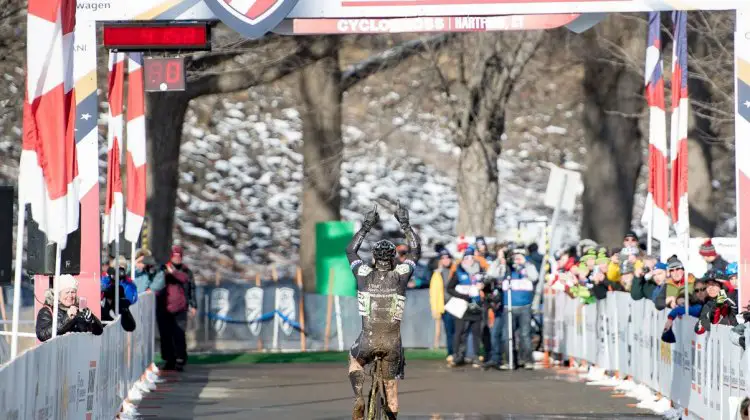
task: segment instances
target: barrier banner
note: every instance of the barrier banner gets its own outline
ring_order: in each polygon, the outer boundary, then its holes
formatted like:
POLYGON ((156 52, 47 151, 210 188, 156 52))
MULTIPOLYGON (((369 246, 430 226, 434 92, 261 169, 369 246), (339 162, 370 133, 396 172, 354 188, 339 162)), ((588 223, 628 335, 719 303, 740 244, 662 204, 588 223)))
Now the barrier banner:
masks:
POLYGON ((0 368, 0 419, 7 420, 44 419, 66 420, 89 419, 110 419, 115 417, 128 391, 141 377, 153 360, 154 294, 141 294, 137 304, 130 307, 138 327, 133 333, 124 332, 118 320, 106 326, 101 336, 84 333, 65 334, 26 351, 14 360, 0 368))
MULTIPOLYGON (((746 383, 747 373, 750 368, 750 355, 731 341, 731 328, 723 325, 712 325, 711 331, 700 335, 694 332, 696 318, 684 316, 673 321, 672 328, 676 343, 666 343, 661 339, 668 319, 668 310, 657 311, 652 301, 644 299, 633 301, 628 293, 609 292, 606 299, 587 305, 562 293, 556 293, 546 301, 554 301, 554 307, 545 312, 546 321, 554 325, 554 341, 562 344, 557 347, 559 354, 585 360, 607 370, 632 376, 633 380, 648 387, 673 401, 677 406, 688 409, 692 418, 719 419, 733 419, 739 403, 749 392, 746 383)), ((750 328, 745 335, 750 340, 750 328)), ((554 346, 550 346, 549 351, 555 351, 554 346)))
POLYGON ((202 293, 198 294, 208 298, 208 308, 203 308, 206 298, 198 299, 202 319, 196 332, 196 339, 200 341, 216 342, 220 341, 232 348, 300 349, 300 318, 299 311, 300 293, 295 283, 290 280, 280 280, 275 282, 265 282, 259 286, 237 283, 225 283, 218 287, 202 286, 202 293))

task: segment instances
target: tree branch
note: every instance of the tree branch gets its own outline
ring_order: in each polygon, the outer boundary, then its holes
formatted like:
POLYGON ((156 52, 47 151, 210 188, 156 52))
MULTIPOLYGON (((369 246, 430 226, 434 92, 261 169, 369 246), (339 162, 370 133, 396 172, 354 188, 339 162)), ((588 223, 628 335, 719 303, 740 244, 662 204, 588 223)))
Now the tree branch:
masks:
POLYGON ((243 40, 222 50, 205 53, 189 57, 188 65, 189 70, 198 71, 205 70, 209 68, 223 63, 236 57, 246 53, 250 50, 268 45, 272 42, 278 41, 282 39, 279 35, 270 34, 261 38, 252 40, 243 40))
POLYGON ((230 93, 245 89, 262 84, 271 83, 297 71, 301 68, 321 58, 307 48, 300 47, 292 54, 286 56, 274 63, 259 69, 255 68, 204 74, 188 81, 187 94, 190 99, 210 94, 230 93))
POLYGON ((342 91, 346 91, 358 83, 364 80, 375 73, 392 68, 409 58, 419 53, 425 49, 436 49, 444 46, 456 36, 453 34, 441 34, 429 38, 407 41, 387 50, 369 57, 353 66, 342 73, 341 84, 342 91))

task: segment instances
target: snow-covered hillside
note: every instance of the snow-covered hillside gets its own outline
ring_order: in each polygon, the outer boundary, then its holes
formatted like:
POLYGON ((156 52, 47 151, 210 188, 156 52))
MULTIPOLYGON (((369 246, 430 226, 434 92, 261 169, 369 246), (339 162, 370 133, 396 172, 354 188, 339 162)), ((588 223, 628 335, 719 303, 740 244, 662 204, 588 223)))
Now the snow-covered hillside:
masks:
MULTIPOLYGON (((299 113, 281 98, 273 101, 261 100, 259 96, 269 92, 251 91, 249 100, 237 101, 225 98, 212 103, 209 124, 200 124, 199 111, 192 110, 187 118, 181 158, 181 173, 175 236, 193 250, 194 264, 213 261, 222 253, 241 266, 296 261, 299 239, 300 198, 302 185, 301 124, 299 113)), ((455 223, 458 211, 454 177, 445 168, 455 165, 458 153, 446 137, 448 131, 420 124, 418 115, 414 122, 392 121, 408 143, 428 141, 447 163, 442 169, 427 164, 407 148, 394 147, 383 141, 374 141, 359 127, 350 124, 343 128, 346 147, 341 179, 343 200, 342 218, 356 221, 377 202, 381 209, 392 208, 398 199, 408 204, 413 223, 418 227, 425 245, 455 239, 455 223), (427 138, 419 135, 423 129, 431 134, 427 138)), ((487 236, 515 238, 517 222, 551 214, 550 210, 541 206, 549 170, 538 161, 527 159, 528 154, 509 151, 501 161, 501 194, 496 215, 498 232, 486 232, 487 236)), ((574 239, 578 221, 565 217, 561 228, 569 239, 574 239)), ((383 229, 397 232, 398 226, 387 210, 381 216, 383 229)), ((421 116, 424 122, 432 120, 427 116, 421 116)))

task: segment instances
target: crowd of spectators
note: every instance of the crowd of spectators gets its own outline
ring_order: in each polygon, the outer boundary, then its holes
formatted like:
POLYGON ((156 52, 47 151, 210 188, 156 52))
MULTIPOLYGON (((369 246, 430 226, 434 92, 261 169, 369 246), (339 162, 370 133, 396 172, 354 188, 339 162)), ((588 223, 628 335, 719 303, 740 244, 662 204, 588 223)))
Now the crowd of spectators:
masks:
POLYGON ((511 243, 500 243, 491 251, 483 237, 477 237, 474 244, 460 243, 457 248, 457 255, 453 255, 447 248, 441 245, 436 246, 437 255, 427 264, 433 273, 429 282, 431 310, 434 318, 442 320, 446 334, 447 360, 450 366, 455 367, 469 364, 474 367, 495 368, 501 370, 511 370, 517 366, 533 369, 531 326, 532 314, 540 312, 543 283, 538 280, 543 258, 535 244, 527 247, 511 243), (519 346, 517 359, 512 367, 507 353, 509 338, 518 335, 519 346), (452 311, 452 300, 466 301, 464 311, 452 311), (469 352, 474 358, 467 358, 469 352))
POLYGON ((662 338, 665 342, 676 342, 671 323, 687 313, 698 319, 693 329, 698 334, 703 334, 717 324, 732 326, 732 342, 745 348, 744 331, 745 323, 750 320, 750 311, 738 316, 740 309, 737 290, 737 263, 727 261, 718 253, 710 238, 703 241, 698 252, 706 264, 706 272, 699 277, 686 271, 685 264, 674 254, 662 262, 656 255, 648 255, 636 232, 629 232, 623 237, 622 247, 609 248, 588 240, 557 251, 547 264, 536 244, 524 245, 505 242, 496 244, 491 250, 483 237, 477 237, 473 244, 459 242, 453 253, 439 243, 435 248, 436 255, 423 266, 425 272, 432 273, 428 281, 416 279, 411 287, 429 287, 433 319, 441 320, 444 327, 449 366, 470 365, 487 369, 509 370, 520 367, 533 369, 531 334, 532 318, 540 314, 544 285, 579 299, 585 304, 591 304, 607 298, 609 290, 629 293, 633 300, 651 299, 657 309, 668 311, 668 320, 664 326, 662 338), (512 367, 508 356, 510 330, 517 336, 512 367), (465 301, 465 311, 451 312, 453 298, 465 301))
MULTIPOLYGON (((706 273, 699 277, 687 272, 683 263, 675 254, 663 261, 653 255, 647 255, 634 232, 629 232, 624 238, 622 248, 612 248, 600 247, 593 243, 586 243, 560 251, 556 257, 556 270, 548 281, 552 288, 581 299, 586 305, 607 298, 607 291, 627 291, 634 300, 647 299, 653 301, 656 309, 669 311, 668 320, 664 328, 662 339, 667 342, 674 342, 675 338, 671 327, 674 319, 684 316, 687 308, 688 313, 698 319, 694 328, 697 334, 703 334, 717 324, 732 326, 738 325, 737 262, 729 263, 718 252, 710 239, 705 239, 698 252, 706 264, 706 273)), ((742 326, 734 331, 740 331, 742 326)))

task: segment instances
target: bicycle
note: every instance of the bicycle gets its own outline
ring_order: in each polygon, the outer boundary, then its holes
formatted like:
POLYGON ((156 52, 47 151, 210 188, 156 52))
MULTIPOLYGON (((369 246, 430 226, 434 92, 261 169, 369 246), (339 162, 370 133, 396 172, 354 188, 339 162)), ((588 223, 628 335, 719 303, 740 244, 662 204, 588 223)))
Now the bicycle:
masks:
POLYGON ((387 404, 385 385, 385 381, 383 378, 382 367, 383 361, 382 356, 377 356, 375 359, 370 373, 372 380, 370 391, 368 397, 366 420, 387 420, 386 412, 387 404))

